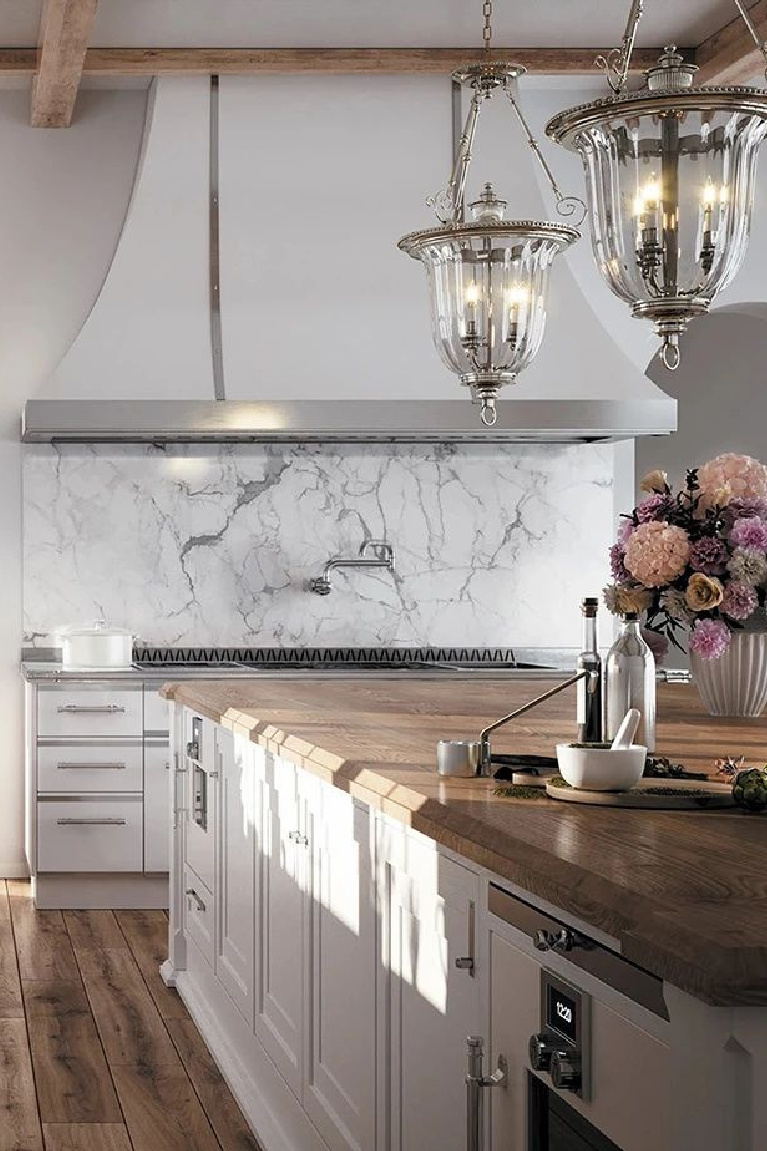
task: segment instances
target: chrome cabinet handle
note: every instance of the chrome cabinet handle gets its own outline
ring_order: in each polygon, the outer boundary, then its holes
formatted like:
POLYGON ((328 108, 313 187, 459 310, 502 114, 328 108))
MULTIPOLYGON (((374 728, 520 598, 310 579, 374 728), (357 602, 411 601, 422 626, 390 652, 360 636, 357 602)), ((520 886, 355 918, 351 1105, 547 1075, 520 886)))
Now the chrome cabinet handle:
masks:
POLYGON ((297 845, 307 847, 309 843, 308 837, 304 835, 298 830, 292 830, 288 835, 289 840, 297 845))
POLYGON ((590 949, 594 946, 591 941, 570 927, 564 927, 557 932, 550 931, 543 929, 536 931, 533 940, 536 949, 543 952, 567 953, 577 949, 590 949))
POLYGON ((489 1077, 483 1074, 483 1039, 478 1037, 468 1037, 467 1042, 468 1063, 466 1079, 467 1095, 467 1151, 483 1151, 485 1145, 484 1130, 484 1089, 501 1086, 506 1088, 508 1081, 508 1063, 503 1055, 499 1056, 496 1069, 489 1077))
POLYGON ((57 818, 57 824, 61 826, 73 826, 77 825, 100 826, 124 826, 127 822, 125 818, 109 817, 98 818, 74 817, 57 818))
POLYGON ((62 762, 57 762, 57 770, 82 770, 86 769, 103 770, 126 770, 126 764, 121 762, 62 762))
POLYGON ((467 941, 467 955, 455 958, 455 967, 460 970, 468 970, 471 977, 475 976, 475 902, 470 900, 468 908, 467 941))
POLYGON ((70 704, 57 707, 58 714, 104 714, 113 715, 125 713, 125 707, 115 705, 91 706, 70 704))
POLYGON ((205 904, 196 891, 192 888, 188 888, 185 892, 190 907, 192 898, 195 901, 197 912, 205 912, 205 904))

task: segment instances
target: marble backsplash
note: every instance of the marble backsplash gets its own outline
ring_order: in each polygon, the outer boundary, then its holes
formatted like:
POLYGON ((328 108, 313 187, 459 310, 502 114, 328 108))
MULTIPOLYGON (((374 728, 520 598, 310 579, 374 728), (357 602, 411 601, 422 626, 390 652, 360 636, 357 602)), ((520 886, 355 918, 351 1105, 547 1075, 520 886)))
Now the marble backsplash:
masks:
POLYGON ((613 448, 604 445, 464 446, 114 446, 27 446, 24 457, 24 608, 26 637, 39 642, 64 626, 104 619, 153 644, 378 645, 576 646, 580 637, 578 602, 583 594, 597 594, 607 575, 607 553, 613 526, 613 448), (332 555, 354 556, 365 539, 387 539, 396 549, 397 572, 334 572, 332 593, 324 598, 307 592, 306 583, 332 555))

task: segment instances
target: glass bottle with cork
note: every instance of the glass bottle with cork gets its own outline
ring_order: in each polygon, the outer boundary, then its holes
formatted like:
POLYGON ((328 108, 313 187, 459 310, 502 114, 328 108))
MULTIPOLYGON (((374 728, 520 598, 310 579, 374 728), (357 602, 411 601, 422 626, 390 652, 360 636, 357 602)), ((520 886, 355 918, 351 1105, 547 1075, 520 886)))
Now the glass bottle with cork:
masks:
POLYGON ((653 653, 641 634, 638 614, 625 612, 620 633, 608 654, 606 664, 605 739, 613 740, 627 711, 635 707, 640 713, 640 724, 634 741, 653 752, 655 748, 656 696, 655 662, 653 653))
POLYGON ((589 671, 589 677, 578 682, 577 689, 577 740, 581 743, 601 742, 603 727, 602 704, 602 661, 598 650, 597 635, 597 617, 599 602, 596 597, 585 597, 580 604, 583 618, 583 634, 582 649, 577 659, 577 671, 589 671))

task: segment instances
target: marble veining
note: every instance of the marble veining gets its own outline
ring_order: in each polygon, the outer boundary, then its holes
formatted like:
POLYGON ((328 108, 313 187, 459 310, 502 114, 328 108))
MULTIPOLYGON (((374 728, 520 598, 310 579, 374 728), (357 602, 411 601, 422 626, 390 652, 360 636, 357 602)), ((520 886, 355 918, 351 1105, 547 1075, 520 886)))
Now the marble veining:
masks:
POLYGON ((613 448, 604 445, 530 446, 228 446, 27 446, 24 459, 24 608, 26 637, 44 637, 67 625, 88 623, 98 618, 130 628, 140 639, 153 644, 376 645, 576 645, 579 638, 578 599, 602 587, 613 523, 613 448), (305 586, 331 556, 356 554, 365 539, 387 539, 397 550, 397 572, 335 571, 330 596, 310 595, 305 586))

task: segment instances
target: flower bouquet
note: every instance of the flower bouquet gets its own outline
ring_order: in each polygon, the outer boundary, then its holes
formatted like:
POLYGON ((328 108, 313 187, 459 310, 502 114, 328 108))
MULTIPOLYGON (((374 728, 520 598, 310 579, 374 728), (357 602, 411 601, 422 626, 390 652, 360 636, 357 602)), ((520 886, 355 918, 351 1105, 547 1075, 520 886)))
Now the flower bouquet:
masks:
POLYGON ((767 576, 767 467, 748 456, 724 454, 687 473, 684 489, 673 491, 664 472, 651 472, 640 484, 645 497, 622 522, 610 555, 613 583, 604 590, 608 609, 616 614, 635 612, 646 615, 646 635, 658 655, 671 643, 683 650, 681 639, 687 633, 693 671, 705 703, 713 714, 760 714, 767 702, 767 620, 764 613, 767 576))

